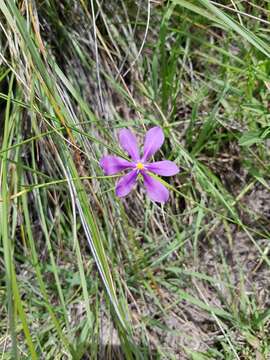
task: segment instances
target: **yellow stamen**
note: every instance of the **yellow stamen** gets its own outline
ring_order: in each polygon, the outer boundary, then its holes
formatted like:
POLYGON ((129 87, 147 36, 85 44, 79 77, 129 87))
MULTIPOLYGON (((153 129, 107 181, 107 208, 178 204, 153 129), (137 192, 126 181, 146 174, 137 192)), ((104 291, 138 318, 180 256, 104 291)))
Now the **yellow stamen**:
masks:
POLYGON ((139 162, 138 162, 136 166, 137 169, 139 170, 143 170, 144 168, 144 167, 143 163, 139 162))

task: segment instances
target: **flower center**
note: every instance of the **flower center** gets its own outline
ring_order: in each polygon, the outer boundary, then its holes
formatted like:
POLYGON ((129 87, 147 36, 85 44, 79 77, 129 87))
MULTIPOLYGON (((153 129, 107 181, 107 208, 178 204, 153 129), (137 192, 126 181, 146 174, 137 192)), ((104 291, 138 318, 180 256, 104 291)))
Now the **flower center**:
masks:
POLYGON ((137 169, 139 170, 143 170, 144 168, 144 164, 140 162, 138 162, 136 166, 137 169))

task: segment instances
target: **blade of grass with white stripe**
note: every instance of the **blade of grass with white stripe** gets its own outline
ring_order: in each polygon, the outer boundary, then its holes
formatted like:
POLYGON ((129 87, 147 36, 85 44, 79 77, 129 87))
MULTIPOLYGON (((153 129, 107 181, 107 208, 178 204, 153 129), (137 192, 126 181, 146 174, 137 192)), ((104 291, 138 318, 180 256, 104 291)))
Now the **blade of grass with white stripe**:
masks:
MULTIPOLYGON (((11 265, 12 269, 12 290, 15 310, 18 315, 18 322, 21 321, 22 327, 25 337, 32 359, 38 359, 34 344, 29 327, 28 326, 26 314, 24 309, 25 307, 20 295, 22 291, 19 279, 17 281, 17 276, 15 266, 16 261, 15 258, 11 265)), ((14 199, 12 203, 8 202, 10 206, 9 211, 9 234, 11 241, 17 244, 16 240, 17 236, 17 229, 20 213, 19 203, 20 199, 14 199)), ((12 103, 12 110, 9 119, 9 123, 13 125, 10 126, 9 143, 12 143, 14 138, 21 140, 20 114, 18 103, 12 103)), ((20 167, 9 164, 9 193, 15 193, 19 192, 21 176, 22 172, 20 167)), ((7 151, 6 154, 14 157, 14 161, 18 164, 20 163, 20 148, 18 147, 13 151, 7 151)), ((10 84, 13 85, 13 79, 10 84)), ((9 200, 12 198, 9 194, 9 200)), ((21 275, 18 271, 18 277, 21 275)), ((16 253, 15 248, 13 253, 16 253)))
MULTIPOLYGON (((8 158, 8 152, 5 151, 1 163, 1 190, 3 202, 1 208, 1 234, 3 246, 6 277, 7 300, 8 316, 8 327, 10 332, 12 343, 12 356, 15 360, 18 358, 16 334, 16 322, 15 305, 13 295, 12 279, 13 275, 12 266, 13 268, 13 247, 9 231, 9 210, 10 206, 8 181, 9 177, 8 158)), ((14 77, 11 75, 9 86, 8 97, 5 112, 4 133, 2 145, 2 151, 9 147, 9 138, 12 125, 10 109, 11 103, 12 89, 14 77)))

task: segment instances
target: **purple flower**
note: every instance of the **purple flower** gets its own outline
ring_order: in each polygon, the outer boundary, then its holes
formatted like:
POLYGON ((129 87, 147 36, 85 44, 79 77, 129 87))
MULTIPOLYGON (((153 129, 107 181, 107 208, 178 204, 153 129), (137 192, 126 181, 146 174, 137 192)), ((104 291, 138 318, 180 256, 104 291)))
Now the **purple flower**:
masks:
POLYGON ((141 174, 143 178, 146 191, 151 200, 162 203, 166 202, 169 197, 169 191, 163 184, 149 175, 147 174, 150 172, 163 176, 171 176, 178 173, 179 169, 174 162, 167 160, 149 163, 149 159, 160 149, 164 141, 164 135, 162 129, 159 127, 152 127, 146 134, 144 144, 144 148, 143 157, 140 156, 137 144, 136 138, 132 132, 128 129, 122 129, 119 133, 119 140, 121 147, 131 156, 131 162, 119 157, 109 155, 103 157, 100 162, 100 165, 106 175, 112 175, 125 170, 130 170, 127 174, 120 178, 116 186, 116 195, 119 197, 123 197, 129 194, 136 182, 138 175, 141 174))

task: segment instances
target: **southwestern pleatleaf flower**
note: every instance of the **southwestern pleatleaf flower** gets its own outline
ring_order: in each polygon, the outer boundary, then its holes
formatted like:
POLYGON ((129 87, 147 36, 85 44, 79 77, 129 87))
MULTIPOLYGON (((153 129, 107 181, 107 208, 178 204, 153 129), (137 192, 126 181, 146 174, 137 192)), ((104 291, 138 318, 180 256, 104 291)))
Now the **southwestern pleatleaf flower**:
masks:
POLYGON ((119 197, 123 197, 129 194, 136 183, 137 179, 140 173, 143 178, 146 191, 150 199, 155 202, 164 203, 169 199, 169 190, 159 181, 150 176, 149 173, 153 173, 162 176, 172 176, 178 173, 179 169, 174 162, 167 160, 149 163, 149 160, 161 147, 164 141, 164 135, 162 130, 160 127, 156 126, 147 131, 145 138, 143 154, 141 158, 139 151, 136 138, 130 129, 122 129, 119 133, 119 141, 122 148, 128 153, 131 158, 131 162, 117 156, 108 155, 103 157, 100 162, 100 165, 106 175, 112 175, 125 170, 130 170, 127 174, 120 178, 116 186, 116 195, 119 197))

